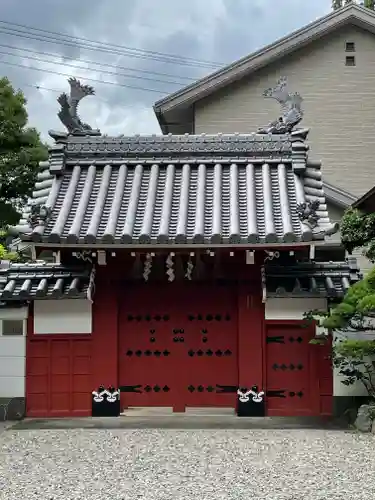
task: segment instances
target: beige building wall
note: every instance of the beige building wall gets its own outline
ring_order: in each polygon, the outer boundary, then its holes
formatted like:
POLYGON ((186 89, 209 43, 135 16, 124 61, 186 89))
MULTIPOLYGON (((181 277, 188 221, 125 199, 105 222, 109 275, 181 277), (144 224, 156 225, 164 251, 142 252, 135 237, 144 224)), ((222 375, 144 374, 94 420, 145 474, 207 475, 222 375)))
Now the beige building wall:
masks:
POLYGON ((375 184, 375 36, 356 27, 346 27, 279 61, 257 72, 252 76, 196 103, 195 108, 194 132, 198 134, 203 133, 244 133, 255 132, 259 126, 267 125, 271 121, 279 116, 280 108, 275 100, 262 98, 263 90, 274 85, 280 76, 287 76, 291 91, 299 91, 304 99, 303 105, 305 113, 303 125, 310 128, 309 141, 313 158, 323 161, 323 171, 326 181, 359 197, 375 184), (346 42, 355 42, 355 53, 346 53, 346 42), (355 67, 346 66, 346 56, 355 56, 355 67))

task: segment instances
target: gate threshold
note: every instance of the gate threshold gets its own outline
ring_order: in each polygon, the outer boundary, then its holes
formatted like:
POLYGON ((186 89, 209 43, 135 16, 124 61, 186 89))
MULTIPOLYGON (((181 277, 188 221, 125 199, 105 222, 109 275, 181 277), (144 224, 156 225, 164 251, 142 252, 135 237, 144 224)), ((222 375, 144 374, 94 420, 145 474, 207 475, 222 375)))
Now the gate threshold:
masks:
POLYGON ((150 417, 154 416, 160 417, 164 416, 173 417, 191 417, 195 416, 200 417, 206 417, 235 416, 235 411, 233 408, 213 407, 187 407, 184 412, 173 412, 173 407, 129 407, 122 412, 120 416, 127 417, 150 417))

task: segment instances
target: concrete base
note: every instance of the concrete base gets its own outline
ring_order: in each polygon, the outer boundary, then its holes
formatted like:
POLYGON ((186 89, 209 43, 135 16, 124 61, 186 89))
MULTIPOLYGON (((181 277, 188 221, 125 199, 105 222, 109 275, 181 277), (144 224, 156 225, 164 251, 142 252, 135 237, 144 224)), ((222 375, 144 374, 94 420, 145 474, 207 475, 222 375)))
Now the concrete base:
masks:
POLYGON ((11 426, 12 430, 53 429, 197 429, 247 429, 251 430, 262 429, 335 429, 340 430, 348 428, 347 424, 341 420, 303 417, 258 417, 240 418, 236 416, 197 416, 187 416, 183 414, 173 414, 171 415, 142 417, 136 416, 132 417, 126 416, 111 418, 94 418, 90 417, 70 419, 26 419, 11 426))
POLYGON ((20 420, 24 418, 26 409, 25 398, 17 397, 13 398, 0 398, 0 421, 13 420, 20 420))

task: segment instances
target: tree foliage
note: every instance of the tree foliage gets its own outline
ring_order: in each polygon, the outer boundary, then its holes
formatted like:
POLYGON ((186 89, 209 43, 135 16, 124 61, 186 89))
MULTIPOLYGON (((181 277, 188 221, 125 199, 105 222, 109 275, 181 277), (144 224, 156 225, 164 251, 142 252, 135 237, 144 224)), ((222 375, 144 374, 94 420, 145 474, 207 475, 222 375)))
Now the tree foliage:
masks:
POLYGON ((16 224, 19 220, 20 212, 33 188, 39 168, 39 161, 47 159, 48 155, 46 146, 42 144, 38 132, 33 128, 27 126, 28 117, 26 109, 26 99, 21 91, 15 91, 7 78, 0 78, 0 228, 4 228, 8 225, 16 224))

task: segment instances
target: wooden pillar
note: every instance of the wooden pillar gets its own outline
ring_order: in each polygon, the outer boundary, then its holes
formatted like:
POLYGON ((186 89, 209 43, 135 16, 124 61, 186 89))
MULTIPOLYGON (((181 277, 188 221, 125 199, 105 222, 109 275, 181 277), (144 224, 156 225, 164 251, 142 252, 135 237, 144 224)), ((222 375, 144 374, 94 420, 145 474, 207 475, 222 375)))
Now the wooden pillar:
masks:
POLYGON ((261 300, 260 289, 260 284, 250 284, 240 283, 238 290, 238 352, 239 386, 249 388, 256 384, 260 390, 264 389, 263 370, 264 340, 263 329, 264 331, 264 307, 261 300))
POLYGON ((96 283, 96 291, 94 296, 93 313, 93 334, 92 357, 92 380, 93 390, 101 385, 107 387, 111 385, 118 387, 118 314, 117 291, 116 287, 111 285, 107 280, 96 283))

